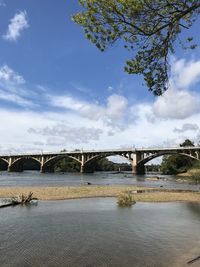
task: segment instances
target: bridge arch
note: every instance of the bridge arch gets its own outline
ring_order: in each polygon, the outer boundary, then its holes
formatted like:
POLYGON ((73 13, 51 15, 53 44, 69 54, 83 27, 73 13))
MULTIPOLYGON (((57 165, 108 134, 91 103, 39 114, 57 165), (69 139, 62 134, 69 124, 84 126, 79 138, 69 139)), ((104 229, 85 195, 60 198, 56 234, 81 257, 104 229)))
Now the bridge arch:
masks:
POLYGON ((199 157, 199 155, 195 153, 191 154, 182 152, 174 151, 159 151, 161 152, 154 153, 136 162, 136 165, 134 167, 134 172, 138 174, 145 174, 145 164, 151 160, 158 157, 166 155, 181 155, 185 157, 197 160, 200 160, 199 157))
POLYGON ((91 158, 85 161, 85 164, 91 163, 102 159, 105 158, 113 156, 119 156, 127 160, 131 163, 132 163, 132 159, 129 158, 125 156, 118 154, 110 154, 106 155, 98 155, 94 156, 91 158))
POLYGON ((107 153, 90 155, 86 160, 85 158, 84 165, 83 164, 82 168, 81 172, 94 172, 95 170, 93 163, 97 162, 102 159, 105 158, 107 158, 113 156, 118 156, 126 160, 132 164, 133 163, 132 154, 124 153, 111 152, 107 153))
POLYGON ((40 160, 34 157, 30 156, 23 156, 25 157, 20 157, 15 159, 9 167, 9 171, 14 172, 21 172, 25 169, 36 170, 40 170, 41 163, 40 160))
POLYGON ((143 164, 143 165, 155 158, 166 155, 182 155, 182 156, 197 160, 200 160, 199 158, 194 156, 194 155, 189 154, 175 151, 171 152, 161 152, 153 154, 137 162, 137 164, 143 164))
POLYGON ((64 159, 72 159, 72 160, 80 165, 79 168, 80 171, 81 161, 81 160, 73 156, 69 155, 57 155, 52 157, 51 157, 45 161, 42 167, 41 168, 41 172, 54 172, 54 168, 56 164, 60 161, 64 159))
POLYGON ((119 156, 127 160, 128 160, 131 164, 133 159, 132 159, 130 154, 128 158, 128 155, 117 153, 106 153, 104 154, 98 154, 93 156, 86 160, 85 159, 85 164, 91 163, 95 161, 97 161, 104 158, 112 156, 119 156))

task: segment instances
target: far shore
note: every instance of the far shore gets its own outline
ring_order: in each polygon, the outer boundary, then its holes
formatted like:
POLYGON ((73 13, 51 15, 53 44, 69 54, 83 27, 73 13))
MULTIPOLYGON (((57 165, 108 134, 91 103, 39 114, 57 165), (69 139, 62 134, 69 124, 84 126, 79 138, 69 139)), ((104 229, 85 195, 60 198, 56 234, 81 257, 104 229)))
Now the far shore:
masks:
POLYGON ((130 186, 98 186, 88 185, 86 186, 74 186, 52 187, 47 186, 43 187, 0 187, 0 198, 9 198, 16 197, 22 194, 28 194, 29 192, 33 192, 33 196, 41 200, 59 200, 74 199, 83 198, 106 197, 117 197, 119 194, 129 192, 133 194, 135 201, 148 202, 170 202, 179 201, 200 202, 200 192, 195 192, 172 190, 159 189, 142 187, 130 186))

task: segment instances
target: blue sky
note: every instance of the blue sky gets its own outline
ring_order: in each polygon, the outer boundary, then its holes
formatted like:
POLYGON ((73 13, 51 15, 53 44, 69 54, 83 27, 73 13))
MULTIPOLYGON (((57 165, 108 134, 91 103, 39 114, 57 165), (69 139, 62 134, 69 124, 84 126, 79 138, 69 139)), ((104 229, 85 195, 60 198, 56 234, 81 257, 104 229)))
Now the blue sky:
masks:
MULTIPOLYGON (((1 19, 0 30, 0 109, 1 123, 0 128, 1 140, 0 151, 50 151, 79 148, 88 149, 128 147, 133 146, 166 146, 177 145, 186 138, 191 138, 197 143, 200 139, 200 100, 199 96, 200 76, 200 47, 193 51, 184 51, 177 47, 176 52, 172 59, 172 68, 171 85, 169 91, 160 98, 156 98, 149 92, 144 84, 142 77, 134 75, 129 75, 123 72, 124 63, 131 55, 118 43, 103 53, 85 39, 82 29, 71 21, 71 15, 80 10, 78 0, 64 1, 43 0, 43 1, 26 0, 2 1, 0 3, 0 15, 1 19)), ((185 33, 182 37, 194 36, 197 43, 199 43, 199 19, 189 33, 185 33)))

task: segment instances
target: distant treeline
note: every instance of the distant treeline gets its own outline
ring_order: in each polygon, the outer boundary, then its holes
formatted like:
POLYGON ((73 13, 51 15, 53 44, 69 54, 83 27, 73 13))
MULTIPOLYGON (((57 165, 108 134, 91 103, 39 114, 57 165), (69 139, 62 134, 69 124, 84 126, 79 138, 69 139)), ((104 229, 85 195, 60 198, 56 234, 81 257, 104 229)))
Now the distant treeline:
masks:
MULTIPOLYGON (((92 171, 131 171, 132 169, 132 168, 131 164, 125 163, 115 163, 106 158, 104 158, 97 161, 95 161, 91 163, 91 164, 86 167, 92 171)), ((74 160, 69 158, 65 158, 56 163, 55 167, 55 171, 66 172, 71 172, 80 171, 80 164, 74 160)))
MULTIPOLYGON (((103 158, 98 161, 94 162, 87 166, 87 168, 91 171, 130 171, 133 169, 132 168, 131 164, 125 163, 115 163, 106 158, 103 158)), ((80 172, 80 164, 74 160, 68 157, 66 157, 57 162, 54 166, 54 171, 57 172, 80 172)), ((31 159, 29 159, 23 163, 23 169, 26 170, 40 170, 40 164, 35 161, 31 159)), ((0 170, 7 170, 7 165, 4 161, 0 161, 0 170)))

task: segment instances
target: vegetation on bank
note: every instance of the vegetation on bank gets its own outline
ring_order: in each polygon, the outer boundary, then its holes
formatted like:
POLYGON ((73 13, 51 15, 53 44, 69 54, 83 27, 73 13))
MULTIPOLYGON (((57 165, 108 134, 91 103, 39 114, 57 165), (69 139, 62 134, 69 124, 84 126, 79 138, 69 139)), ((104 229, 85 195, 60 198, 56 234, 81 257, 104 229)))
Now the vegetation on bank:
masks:
MULTIPOLYGON (((194 159, 190 158, 189 157, 177 154, 176 154, 168 156, 164 156, 161 165, 161 171, 163 174, 176 175, 179 177, 184 178, 181 180, 185 180, 188 182, 196 183, 196 184, 200 183, 200 162, 194 159)), ((182 147, 186 147, 191 146, 189 147, 194 147, 194 142, 188 139, 187 139, 181 144, 179 145, 182 147)))

